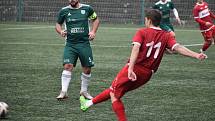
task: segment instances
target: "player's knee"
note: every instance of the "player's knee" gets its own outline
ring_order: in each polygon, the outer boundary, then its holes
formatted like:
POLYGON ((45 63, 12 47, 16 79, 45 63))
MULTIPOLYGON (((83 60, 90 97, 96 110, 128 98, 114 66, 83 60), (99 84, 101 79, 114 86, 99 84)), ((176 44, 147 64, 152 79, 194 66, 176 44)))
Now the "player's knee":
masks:
POLYGON ((73 64, 65 64, 64 66, 64 70, 71 71, 72 71, 73 67, 73 64))
POLYGON ((91 68, 89 67, 83 67, 83 73, 86 74, 90 74, 91 72, 91 68))
POLYGON ((112 103, 118 100, 118 99, 113 92, 110 92, 111 101, 112 103))

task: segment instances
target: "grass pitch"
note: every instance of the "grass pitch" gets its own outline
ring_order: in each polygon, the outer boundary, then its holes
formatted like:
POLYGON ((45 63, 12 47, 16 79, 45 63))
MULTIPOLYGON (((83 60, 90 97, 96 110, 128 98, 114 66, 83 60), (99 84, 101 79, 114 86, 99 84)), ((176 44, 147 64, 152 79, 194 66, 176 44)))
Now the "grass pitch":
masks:
MULTIPOLYGON (((32 25, 19 23, 20 24, 0 24, 0 101, 6 102, 10 107, 9 114, 5 121, 113 121, 117 119, 112 111, 110 101, 99 104, 93 107, 88 111, 84 113, 80 111, 79 104, 80 77, 81 69, 79 62, 73 73, 73 79, 70 84, 69 91, 69 99, 65 101, 57 101, 55 98, 59 93, 61 83, 60 78, 62 70, 62 59, 64 40, 55 33, 54 25, 40 25, 36 24, 32 25)), ((212 46, 206 53, 209 58, 204 61, 199 61, 195 59, 185 58, 179 55, 165 55, 158 71, 145 86, 125 95, 123 99, 129 121, 215 121, 215 75, 215 52, 215 46, 212 46)), ((92 71, 92 80, 89 87, 90 92, 94 96, 110 86, 112 80, 120 69, 126 62, 130 54, 130 46, 131 40, 137 28, 129 26, 111 26, 101 25, 96 38, 92 44, 94 56, 95 66, 92 71)), ((176 30, 177 39, 179 43, 186 45, 193 45, 188 48, 198 52, 201 47, 192 44, 200 44, 204 41, 199 31, 195 30, 176 30)))

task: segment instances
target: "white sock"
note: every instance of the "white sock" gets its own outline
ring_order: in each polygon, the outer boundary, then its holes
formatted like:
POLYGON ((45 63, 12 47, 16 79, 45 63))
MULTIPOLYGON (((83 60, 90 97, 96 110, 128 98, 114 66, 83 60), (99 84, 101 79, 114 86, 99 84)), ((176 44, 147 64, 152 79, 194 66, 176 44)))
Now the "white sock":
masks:
POLYGON ((70 71, 64 70, 63 70, 61 78, 62 90, 63 92, 67 92, 71 78, 72 73, 70 71))
POLYGON ((93 104, 92 100, 89 100, 86 102, 86 106, 89 107, 93 105, 93 104))
POLYGON ((86 74, 82 73, 81 76, 82 83, 81 84, 81 92, 87 92, 88 86, 88 85, 90 81, 91 74, 86 74))

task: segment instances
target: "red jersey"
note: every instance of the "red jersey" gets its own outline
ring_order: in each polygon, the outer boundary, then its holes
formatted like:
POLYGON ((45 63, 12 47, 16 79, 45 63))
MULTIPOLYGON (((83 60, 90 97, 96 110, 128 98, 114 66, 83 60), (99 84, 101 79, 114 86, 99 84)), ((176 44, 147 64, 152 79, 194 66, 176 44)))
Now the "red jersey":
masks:
POLYGON ((156 27, 153 27, 149 28, 145 28, 138 30, 133 38, 133 43, 139 44, 141 45, 140 47, 139 54, 137 58, 136 63, 138 65, 140 65, 148 69, 156 71, 157 70, 159 66, 166 48, 171 49, 173 50, 174 48, 177 44, 175 38, 172 36, 167 32, 156 27))
POLYGON ((206 2, 201 3, 203 4, 196 3, 196 4, 193 10, 193 14, 195 21, 199 23, 200 29, 200 30, 205 31, 211 30, 209 29, 213 26, 209 26, 209 27, 204 24, 207 22, 213 23, 213 20, 210 18, 214 18, 215 20, 215 15, 209 10, 208 5, 206 2))

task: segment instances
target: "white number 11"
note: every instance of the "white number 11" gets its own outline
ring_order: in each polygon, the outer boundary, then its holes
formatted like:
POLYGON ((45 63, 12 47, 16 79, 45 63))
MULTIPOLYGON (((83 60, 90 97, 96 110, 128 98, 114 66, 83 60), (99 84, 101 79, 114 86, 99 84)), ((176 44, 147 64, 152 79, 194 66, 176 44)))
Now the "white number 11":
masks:
POLYGON ((151 42, 146 44, 147 47, 149 47, 146 57, 149 57, 151 54, 153 48, 157 48, 156 49, 154 56, 155 60, 156 59, 159 53, 161 45, 161 42, 160 42, 155 45, 154 46, 154 41, 151 42))

